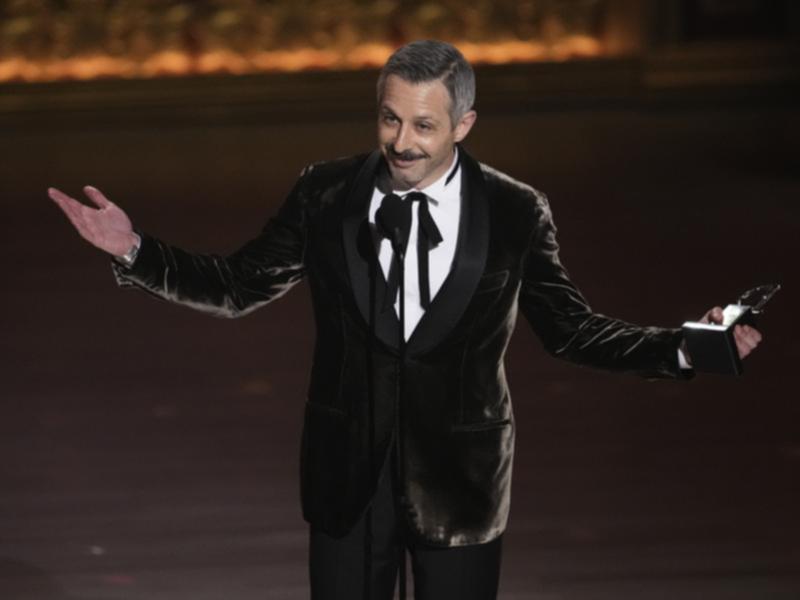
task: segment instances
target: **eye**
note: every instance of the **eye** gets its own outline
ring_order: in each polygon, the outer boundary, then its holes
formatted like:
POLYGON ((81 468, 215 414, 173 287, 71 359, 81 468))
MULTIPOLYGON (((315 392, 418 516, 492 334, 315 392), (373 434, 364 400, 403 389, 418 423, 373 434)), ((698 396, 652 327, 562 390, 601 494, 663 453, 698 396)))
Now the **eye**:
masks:
POLYGON ((395 115, 387 113, 385 114, 384 114, 382 118, 385 123, 390 124, 394 124, 400 121, 398 119, 395 115))
POLYGON ((421 123, 417 123, 417 128, 422 131, 427 132, 427 131, 431 131, 433 128, 431 124, 427 122, 419 122, 421 123))

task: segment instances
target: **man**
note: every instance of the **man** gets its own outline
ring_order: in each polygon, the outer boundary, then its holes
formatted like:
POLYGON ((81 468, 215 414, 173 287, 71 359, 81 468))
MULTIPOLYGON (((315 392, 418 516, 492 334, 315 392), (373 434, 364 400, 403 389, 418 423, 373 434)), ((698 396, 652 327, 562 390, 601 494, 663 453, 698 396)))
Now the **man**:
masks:
MULTIPOLYGON (((301 476, 303 512, 311 527, 309 566, 313 599, 390 599, 407 547, 411 555, 417 599, 495 599, 499 577, 502 534, 507 522, 515 426, 502 362, 519 307, 551 354, 584 364, 653 377, 681 377, 691 373, 679 330, 636 326, 592 312, 559 261, 553 221, 545 195, 474 160, 459 145, 475 123, 473 70, 456 49, 442 42, 423 41, 400 48, 385 64, 378 82, 378 150, 369 154, 307 166, 275 218, 269 221, 259 236, 228 257, 191 255, 133 229, 127 215, 91 186, 84 190, 99 209, 88 208, 53 188, 49 192, 86 240, 115 256, 114 269, 120 285, 135 286, 159 297, 226 317, 241 316, 279 297, 305 276, 310 284, 318 333, 304 422, 301 476), (405 252, 403 286, 398 255, 405 252)), ((746 356, 760 341, 759 332, 743 326, 735 332, 740 355, 746 356)), ((718 306, 704 318, 722 321, 718 306)))

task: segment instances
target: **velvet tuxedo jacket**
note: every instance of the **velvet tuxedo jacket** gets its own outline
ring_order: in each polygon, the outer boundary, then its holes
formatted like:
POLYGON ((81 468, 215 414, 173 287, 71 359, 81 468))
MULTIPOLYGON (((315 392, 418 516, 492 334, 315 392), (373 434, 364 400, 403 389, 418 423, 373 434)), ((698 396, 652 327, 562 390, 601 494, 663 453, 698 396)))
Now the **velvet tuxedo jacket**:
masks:
POLYGON ((302 433, 301 492, 304 517, 312 524, 335 536, 348 532, 366 510, 376 488, 376 475, 394 440, 402 450, 401 505, 409 526, 423 544, 454 546, 488 542, 503 533, 508 517, 514 441, 514 419, 504 368, 504 355, 520 309, 549 353, 582 364, 652 377, 680 377, 676 351, 682 338, 679 330, 637 326, 592 312, 559 260, 555 229, 546 196, 477 161, 461 149, 462 207, 456 253, 449 275, 407 343, 403 398, 397 398, 399 324, 393 310, 381 311, 385 287, 366 213, 382 158, 379 152, 307 166, 275 217, 270 219, 259 235, 228 257, 191 254, 144 234, 139 254, 132 268, 113 265, 120 286, 134 285, 158 297, 225 317, 241 316, 275 299, 306 276, 310 285, 316 325, 316 341, 302 433))

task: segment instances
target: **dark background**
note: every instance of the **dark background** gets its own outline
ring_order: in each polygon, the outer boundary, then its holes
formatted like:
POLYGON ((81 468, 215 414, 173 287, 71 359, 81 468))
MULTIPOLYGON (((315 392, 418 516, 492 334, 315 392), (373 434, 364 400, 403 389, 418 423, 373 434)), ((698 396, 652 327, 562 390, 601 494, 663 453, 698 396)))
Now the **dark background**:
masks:
MULTIPOLYGON (((264 598, 306 598, 306 528, 299 511, 298 463, 300 426, 314 335, 307 287, 303 283, 284 299, 240 321, 218 320, 115 288, 107 259, 81 241, 46 195, 48 185, 79 196, 81 185, 94 184, 128 212, 138 227, 188 249, 227 253, 255 233, 279 205, 304 164, 374 148, 374 71, 0 86, 0 266, 3 276, 0 359, 0 598, 54 600, 264 598)), ((548 193, 553 207, 564 261, 595 310, 645 324, 676 326, 762 282, 783 283, 761 324, 766 339, 739 378, 699 376, 690 383, 650 382, 559 363, 546 355, 522 319, 507 357, 518 430, 511 514, 501 584, 501 599, 677 598, 784 599, 800 597, 800 441, 796 375, 800 352, 795 314, 800 233, 800 115, 797 109, 796 51, 771 29, 768 45, 737 38, 736 45, 692 45, 703 19, 686 16, 674 43, 626 57, 571 63, 478 68, 478 121, 465 146, 475 157, 548 193)))

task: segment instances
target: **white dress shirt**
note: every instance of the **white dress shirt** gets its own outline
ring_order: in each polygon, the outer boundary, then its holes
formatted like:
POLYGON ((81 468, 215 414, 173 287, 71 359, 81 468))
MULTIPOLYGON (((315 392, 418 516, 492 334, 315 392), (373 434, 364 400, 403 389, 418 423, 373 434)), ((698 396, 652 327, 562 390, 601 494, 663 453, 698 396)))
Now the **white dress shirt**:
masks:
MULTIPOLYGON (((450 272, 457 245, 461 207, 461 188, 460 165, 456 167, 458 160, 457 148, 451 165, 440 178, 425 188, 419 189, 415 188, 395 193, 402 198, 415 191, 423 192, 429 199, 429 212, 444 240, 429 251, 429 284, 432 302, 450 272)), ((418 217, 418 205, 412 211, 412 220, 405 260, 405 332, 405 339, 408 340, 424 314, 420 301, 417 249, 418 217)), ((386 279, 395 256, 389 239, 382 238, 378 248, 378 259, 386 279)), ((374 225, 376 212, 380 206, 385 193, 375 186, 369 208, 369 222, 374 225)), ((399 316, 399 292, 394 304, 395 310, 399 316)))

